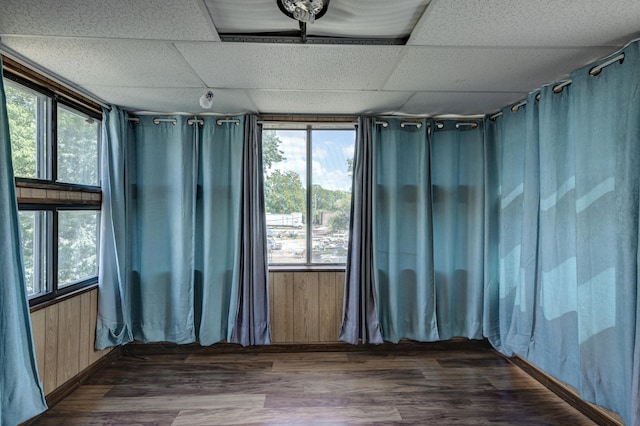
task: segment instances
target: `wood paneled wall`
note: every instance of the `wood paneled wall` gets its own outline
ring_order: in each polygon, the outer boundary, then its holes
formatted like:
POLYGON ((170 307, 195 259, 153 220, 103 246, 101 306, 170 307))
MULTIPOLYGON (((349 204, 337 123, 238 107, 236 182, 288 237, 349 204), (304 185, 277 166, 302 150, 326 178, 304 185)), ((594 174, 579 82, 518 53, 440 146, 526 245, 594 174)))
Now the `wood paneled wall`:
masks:
POLYGON ((94 350, 97 309, 98 290, 94 289, 31 313, 32 329, 40 379, 43 384, 45 395, 49 394, 110 352, 111 348, 100 351, 94 350))
MULTIPOLYGON (((273 343, 310 343, 337 342, 343 307, 344 281, 344 272, 278 272, 269 273, 270 284, 269 289, 272 336, 273 343)), ((100 351, 94 350, 98 291, 94 289, 76 296, 35 311, 31 315, 33 335, 40 378, 43 384, 45 395, 49 394, 109 353, 111 348, 100 351)))
POLYGON ((272 343, 308 343, 337 342, 343 307, 344 289, 344 272, 307 271, 293 272, 270 271, 269 276, 269 288, 271 323, 272 343))

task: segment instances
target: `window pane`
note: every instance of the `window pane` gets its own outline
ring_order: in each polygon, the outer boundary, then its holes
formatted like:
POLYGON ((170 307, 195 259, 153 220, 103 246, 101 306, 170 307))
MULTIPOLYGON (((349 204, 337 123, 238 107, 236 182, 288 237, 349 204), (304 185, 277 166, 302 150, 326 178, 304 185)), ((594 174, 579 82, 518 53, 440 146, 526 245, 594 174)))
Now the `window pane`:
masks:
POLYGON ((50 212, 42 211, 19 211, 19 217, 21 232, 22 250, 26 288, 28 296, 36 296, 45 293, 47 289, 46 281, 47 273, 47 258, 46 260, 48 227, 50 218, 50 212))
POLYGON ((351 170, 354 154, 355 132, 351 130, 313 130, 312 135, 312 230, 313 236, 312 243, 312 263, 319 263, 342 264, 346 263, 352 183, 351 170))
POLYGON ((61 182, 97 186, 99 182, 98 152, 99 144, 99 122, 72 110, 58 106, 57 129, 57 180, 61 182))
POLYGON ((58 216, 58 288, 62 287, 97 275, 99 212, 92 210, 85 210, 81 211, 59 211, 58 216))
POLYGON ((306 263, 306 234, 305 230, 306 214, 306 166, 307 162, 306 147, 306 131, 287 131, 263 130, 263 156, 265 180, 265 206, 266 214, 268 254, 270 263, 302 264, 306 263))
POLYGON ((14 173, 18 177, 47 179, 45 138, 46 132, 46 110, 48 103, 47 98, 20 86, 5 80, 5 90, 6 94, 14 173))

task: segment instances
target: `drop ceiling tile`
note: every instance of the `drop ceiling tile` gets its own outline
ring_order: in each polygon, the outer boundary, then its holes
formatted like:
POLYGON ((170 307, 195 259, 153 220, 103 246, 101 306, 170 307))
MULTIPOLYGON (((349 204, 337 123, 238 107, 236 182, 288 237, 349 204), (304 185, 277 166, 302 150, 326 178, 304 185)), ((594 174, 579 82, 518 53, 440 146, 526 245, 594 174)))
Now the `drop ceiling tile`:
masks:
POLYGON ((543 84, 551 83, 563 78, 575 69, 601 58, 613 52, 615 48, 538 48, 456 48, 434 47, 410 47, 385 85, 384 90, 439 91, 452 92, 523 91, 527 92, 533 90, 543 84))
POLYGON ((131 87, 202 87, 202 83, 185 62, 170 42, 163 42, 132 40, 77 39, 42 37, 3 37, 2 42, 8 47, 44 68, 78 85, 97 85, 131 87))
POLYGON ((214 41, 219 39, 210 19, 197 1, 185 0, 99 0, 50 1, 34 0, 3 0, 0 18, 0 35, 49 35, 53 36, 127 38, 170 40, 191 40, 214 41))
POLYGON ((383 85, 401 54, 402 48, 386 46, 344 46, 235 43, 180 43, 175 45, 192 67, 205 82, 212 87, 300 90, 377 90, 383 85))
POLYGON ((536 1, 524 0, 433 0, 411 35, 409 45, 471 46, 619 46, 640 35, 640 0, 575 0, 567 1, 545 0, 536 1))
POLYGON ((452 114, 459 115, 468 115, 485 114, 497 111, 503 107, 509 105, 526 97, 527 92, 418 92, 413 96, 400 108, 399 112, 404 114, 415 115, 427 115, 431 116, 452 114))
POLYGON ((214 90, 214 100, 212 109, 204 109, 199 104, 199 99, 205 90, 201 88, 129 88, 106 86, 86 86, 87 90, 110 104, 115 104, 129 111, 150 111, 168 113, 181 112, 195 114, 217 113, 222 114, 229 114, 251 112, 256 108, 243 90, 214 90))
POLYGON ((403 92, 351 91, 283 91, 261 90, 252 90, 247 93, 256 105, 260 113, 289 114, 327 114, 331 115, 342 114, 350 115, 355 114, 383 114, 392 113, 409 99, 411 93, 403 92))

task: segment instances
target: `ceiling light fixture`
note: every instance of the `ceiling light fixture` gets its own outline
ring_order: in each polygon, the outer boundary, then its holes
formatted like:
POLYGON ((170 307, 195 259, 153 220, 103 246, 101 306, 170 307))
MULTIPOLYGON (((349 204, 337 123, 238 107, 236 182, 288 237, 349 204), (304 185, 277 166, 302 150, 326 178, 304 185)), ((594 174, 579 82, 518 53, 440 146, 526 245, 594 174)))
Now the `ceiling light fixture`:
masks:
POLYGON ((290 18, 300 21, 302 23, 314 23, 316 19, 320 19, 327 11, 329 0, 277 0, 277 3, 281 11, 290 18))
POLYGON ((321 18, 326 13, 328 6, 330 0, 277 0, 277 3, 281 11, 287 16, 298 21, 300 30, 301 40, 302 44, 307 42, 307 23, 313 24, 316 20, 321 18))

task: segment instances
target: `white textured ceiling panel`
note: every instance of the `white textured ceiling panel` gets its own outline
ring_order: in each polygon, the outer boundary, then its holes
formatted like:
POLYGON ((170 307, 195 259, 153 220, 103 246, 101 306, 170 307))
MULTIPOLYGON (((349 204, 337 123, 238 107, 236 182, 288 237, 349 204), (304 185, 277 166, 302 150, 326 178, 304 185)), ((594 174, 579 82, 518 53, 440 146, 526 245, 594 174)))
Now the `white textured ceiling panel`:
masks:
MULTIPOLYGON (((361 37, 400 38, 408 36, 429 2, 428 0, 403 0, 400 8, 398 3, 385 0, 331 0, 326 14, 314 23, 307 25, 307 33, 311 35, 341 37, 361 37)), ((232 0, 205 0, 219 33, 250 33, 288 31, 298 31, 298 22, 284 15, 279 9, 275 1, 253 0, 242 1, 232 0)))
POLYGON ((129 111, 151 111, 168 113, 183 112, 196 114, 213 113, 228 114, 248 112, 253 112, 255 108, 243 90, 231 90, 227 89, 215 90, 213 106, 211 109, 203 109, 199 104, 199 98, 203 93, 203 89, 197 88, 133 88, 98 86, 86 86, 87 90, 112 104, 118 105, 129 111))
POLYGON ((29 0, 2 0, 0 17, 0 35, 46 35, 80 37, 135 38, 143 39, 215 41, 219 39, 209 17, 203 10, 198 1, 190 0, 79 0, 57 1, 29 0))
POLYGON ((471 46, 619 46, 640 34, 640 1, 636 0, 471 0, 433 0, 410 37, 409 44, 416 45, 471 46))
POLYGON ((544 84, 556 81, 575 69, 612 53, 613 48, 552 48, 542 49, 520 48, 454 48, 432 47, 413 47, 407 49, 405 56, 401 59, 395 71, 384 88, 386 90, 443 91, 455 92, 462 91, 482 92, 493 91, 499 92, 510 91, 530 91, 544 84))
POLYGON ((488 92, 481 93, 479 92, 420 92, 412 96, 407 103, 403 105, 400 112, 404 114, 413 115, 427 115, 432 116, 449 114, 453 113, 462 115, 470 115, 483 114, 501 109, 503 107, 525 98, 528 92, 506 92, 502 93, 488 92))
POLYGON ((244 43, 176 43, 176 46, 198 74, 207 84, 213 87, 296 90, 377 90, 383 85, 401 54, 402 49, 386 46, 350 46, 254 44, 244 43))
POLYGON ((258 108, 258 112, 263 113, 286 114, 346 114, 393 113, 403 104, 407 101, 412 93, 374 92, 324 91, 286 91, 250 90, 249 95, 258 108))
POLYGON ((81 85, 97 85, 129 87, 203 87, 202 83, 185 62, 172 44, 168 42, 140 41, 132 40, 76 39, 41 37, 24 38, 20 37, 2 37, 2 43, 39 65, 72 82, 81 85))

